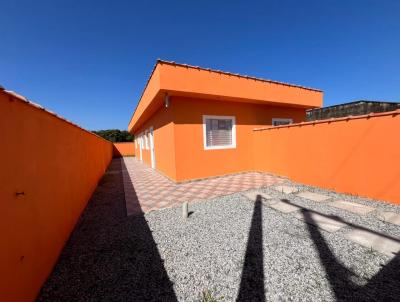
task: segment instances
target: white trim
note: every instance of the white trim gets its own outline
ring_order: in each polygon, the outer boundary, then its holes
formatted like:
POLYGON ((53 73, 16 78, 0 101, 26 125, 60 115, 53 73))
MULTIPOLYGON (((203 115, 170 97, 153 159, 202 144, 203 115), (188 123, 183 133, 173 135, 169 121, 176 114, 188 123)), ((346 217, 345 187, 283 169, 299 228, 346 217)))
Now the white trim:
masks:
POLYGON ((236 120, 235 116, 227 116, 207 115, 203 115, 203 142, 204 150, 208 150, 227 149, 235 149, 236 147, 236 120), (217 146, 207 146, 206 131, 206 119, 228 119, 232 120, 232 143, 231 145, 217 146))
POLYGON ((150 127, 149 130, 150 149, 151 161, 151 166, 154 170, 156 167, 155 148, 154 139, 154 131, 153 127, 150 127))
POLYGON ((289 124, 293 123, 293 119, 289 118, 272 118, 272 126, 276 126, 274 124, 275 120, 277 122, 289 122, 289 124))
POLYGON ((139 140, 140 156, 140 161, 142 161, 143 155, 143 137, 141 132, 139 135, 139 140))
POLYGON ((144 149, 147 150, 148 150, 148 132, 149 131, 145 130, 143 135, 144 137, 144 143, 145 141, 144 145, 144 149))

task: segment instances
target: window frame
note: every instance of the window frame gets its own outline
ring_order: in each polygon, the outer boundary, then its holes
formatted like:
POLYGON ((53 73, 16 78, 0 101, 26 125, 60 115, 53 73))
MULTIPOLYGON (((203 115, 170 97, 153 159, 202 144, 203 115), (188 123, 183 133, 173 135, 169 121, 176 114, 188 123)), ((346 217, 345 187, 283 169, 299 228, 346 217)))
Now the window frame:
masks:
POLYGON ((203 144, 204 150, 210 150, 229 149, 235 149, 236 147, 236 117, 234 116, 211 115, 204 115, 202 116, 203 124, 203 144), (232 121, 232 129, 231 133, 232 137, 232 142, 230 145, 214 146, 207 146, 206 120, 208 119, 222 119, 227 120, 227 119, 232 121))
POLYGON ((284 126, 288 124, 280 125, 274 125, 275 120, 276 122, 289 121, 288 125, 289 124, 292 124, 293 123, 293 119, 291 118, 272 118, 272 126, 276 127, 279 126, 284 126))

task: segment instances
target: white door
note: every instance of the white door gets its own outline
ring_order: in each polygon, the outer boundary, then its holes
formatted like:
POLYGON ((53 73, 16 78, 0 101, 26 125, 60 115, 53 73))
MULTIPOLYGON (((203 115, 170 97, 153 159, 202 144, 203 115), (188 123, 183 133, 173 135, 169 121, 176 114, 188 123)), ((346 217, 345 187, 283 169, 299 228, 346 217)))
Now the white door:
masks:
POLYGON ((149 134, 150 140, 150 144, 151 160, 151 167, 154 168, 156 167, 155 158, 155 153, 154 142, 153 127, 151 127, 150 130, 149 134))
POLYGON ((143 142, 143 138, 141 135, 139 139, 140 154, 140 161, 142 161, 142 152, 143 142))

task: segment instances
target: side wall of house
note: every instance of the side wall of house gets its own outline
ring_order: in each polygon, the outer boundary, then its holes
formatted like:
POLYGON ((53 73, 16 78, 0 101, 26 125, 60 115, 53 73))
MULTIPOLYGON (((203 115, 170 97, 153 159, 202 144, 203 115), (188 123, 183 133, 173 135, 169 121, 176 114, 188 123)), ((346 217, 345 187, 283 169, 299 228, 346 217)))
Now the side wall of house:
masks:
POLYGON ((400 205, 400 111, 392 113, 378 114, 370 116, 351 118, 344 118, 335 120, 295 125, 287 127, 272 128, 260 131, 254 131, 254 141, 255 165, 258 170, 286 176, 295 181, 338 191, 393 202, 400 205))
POLYGON ((110 161, 112 157, 112 144, 105 140, 31 104, 0 90, 0 129, 2 142, 0 149, 1 166, 0 173, 0 301, 34 301, 42 285, 52 270, 62 249, 110 161))
POLYGON ((151 167, 151 161, 150 144, 148 132, 152 126, 153 128, 155 153, 156 169, 163 174, 171 179, 175 179, 176 175, 175 158, 174 127, 172 111, 169 108, 161 107, 134 133, 135 137, 135 156, 139 161, 142 156, 142 161, 151 167), (141 134, 146 134, 142 136, 144 142, 142 150, 141 152, 139 142, 141 134), (148 147, 146 149, 145 139, 147 133, 148 147))
POLYGON ((175 127, 175 143, 176 181, 182 181, 203 178, 245 171, 254 170, 253 151, 253 128, 272 124, 272 118, 291 118, 296 122, 304 121, 305 117, 305 109, 254 104, 248 103, 228 102, 205 99, 199 99, 180 97, 172 97, 169 109, 173 112, 175 127), (203 125, 203 115, 235 116, 236 122, 236 148, 232 149, 204 150, 203 125))

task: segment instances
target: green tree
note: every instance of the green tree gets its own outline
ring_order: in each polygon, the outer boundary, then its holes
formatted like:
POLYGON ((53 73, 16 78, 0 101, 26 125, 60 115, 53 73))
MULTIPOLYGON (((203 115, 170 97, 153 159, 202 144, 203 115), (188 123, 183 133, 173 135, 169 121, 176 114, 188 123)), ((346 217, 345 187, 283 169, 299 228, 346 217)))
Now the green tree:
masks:
POLYGON ((92 132, 101 137, 112 142, 129 142, 133 141, 133 135, 131 135, 128 131, 124 130, 114 129, 107 129, 109 130, 104 130, 92 131, 92 132))

